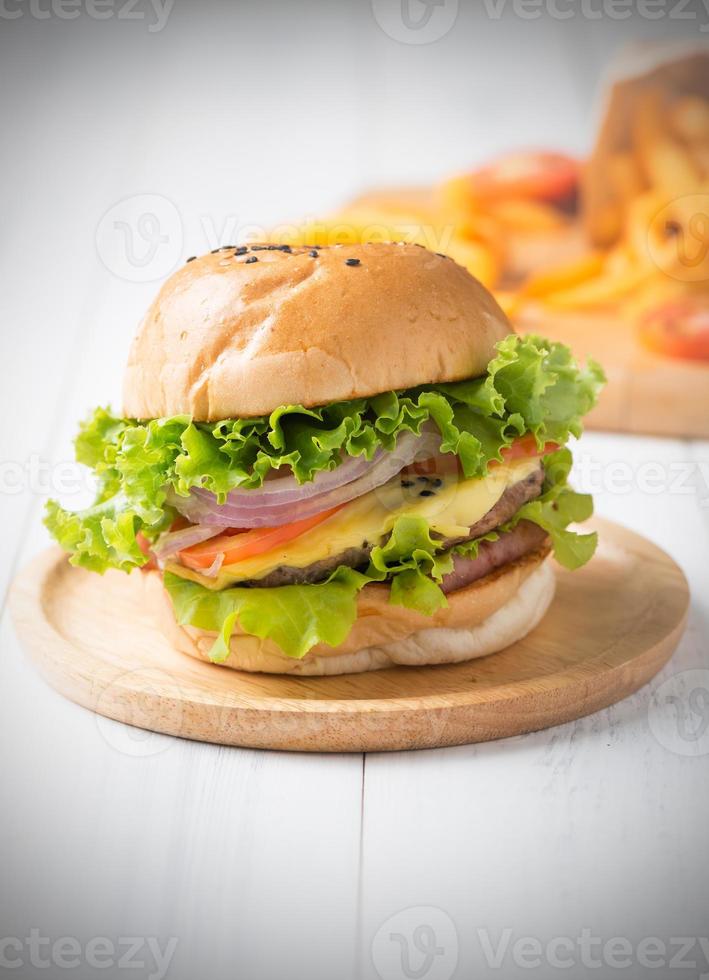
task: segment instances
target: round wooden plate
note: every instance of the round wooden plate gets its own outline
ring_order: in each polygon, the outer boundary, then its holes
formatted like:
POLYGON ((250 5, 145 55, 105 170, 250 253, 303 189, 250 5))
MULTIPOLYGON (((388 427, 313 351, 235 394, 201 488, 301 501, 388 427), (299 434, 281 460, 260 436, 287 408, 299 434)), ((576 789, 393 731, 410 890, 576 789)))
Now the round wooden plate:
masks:
POLYGON ((339 677, 305 678, 244 673, 198 661, 175 651, 159 630, 129 576, 111 571, 103 577, 70 566, 61 551, 49 548, 21 573, 13 588, 12 609, 19 636, 51 685, 69 698, 105 716, 158 732, 229 745, 311 751, 371 751, 444 746, 516 735, 573 720, 622 699, 645 684, 668 661, 682 634, 689 602, 688 584, 679 568, 665 553, 642 537, 612 523, 597 520, 601 541, 593 562, 573 574, 557 568, 557 594, 544 620, 528 637, 498 654, 458 665, 394 669, 339 677))

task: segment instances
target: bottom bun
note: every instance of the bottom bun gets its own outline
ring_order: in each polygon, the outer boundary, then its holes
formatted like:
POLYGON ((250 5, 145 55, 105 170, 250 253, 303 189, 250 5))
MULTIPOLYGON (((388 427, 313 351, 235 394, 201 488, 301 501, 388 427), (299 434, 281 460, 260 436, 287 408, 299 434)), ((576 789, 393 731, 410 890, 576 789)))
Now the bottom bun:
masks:
MULTIPOLYGON (((388 601, 389 588, 381 584, 364 587, 358 598, 358 617, 345 641, 335 648, 319 643, 301 659, 286 657, 275 643, 242 633, 237 626, 230 640, 230 655, 220 666, 246 671, 300 675, 328 675, 364 672, 398 665, 415 666, 461 662, 498 652, 523 637, 537 625, 550 605, 555 589, 555 575, 547 559, 549 549, 545 548, 501 568, 482 579, 448 595, 448 605, 430 617, 404 607, 391 605, 388 601)), ((207 661, 216 633, 176 624, 171 602, 157 573, 148 576, 150 589, 163 594, 158 604, 162 627, 175 647, 185 654, 207 661)))

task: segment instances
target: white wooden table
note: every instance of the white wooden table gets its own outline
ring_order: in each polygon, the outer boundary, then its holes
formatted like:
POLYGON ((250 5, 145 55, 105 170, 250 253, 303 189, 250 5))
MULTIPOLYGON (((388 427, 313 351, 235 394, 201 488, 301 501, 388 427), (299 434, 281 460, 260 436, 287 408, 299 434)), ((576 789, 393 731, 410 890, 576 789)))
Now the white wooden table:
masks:
MULTIPOLYGON (((588 434, 579 446, 579 482, 596 491, 597 511, 643 532, 669 551, 686 571, 694 594, 689 630, 671 664, 650 688, 597 715, 554 730, 485 745, 407 754, 327 757, 235 750, 153 736, 93 716, 50 691, 26 662, 5 614, 0 633, 0 973, 24 978, 117 976, 148 977, 279 980, 553 976, 565 965, 568 977, 694 977, 709 972, 709 891, 707 828, 709 813, 709 444, 588 434), (156 942, 170 961, 166 971, 155 964, 156 942), (686 955, 677 937, 691 937, 686 955)), ((120 249, 120 225, 147 208, 167 235, 147 273, 157 273, 165 253, 178 259, 237 236, 246 223, 317 213, 370 180, 431 176, 506 143, 552 140, 563 122, 570 146, 584 144, 592 76, 603 49, 591 24, 577 48, 561 45, 558 23, 543 37, 524 23, 510 25, 510 87, 479 84, 499 69, 499 34, 453 35, 421 54, 376 32, 355 3, 274 5, 261 16, 253 5, 176 6, 164 31, 152 35, 142 23, 87 20, 4 23, 0 79, 11 136, 0 145, 5 200, 2 242, 2 545, 0 573, 3 596, 15 570, 47 542, 39 517, 47 491, 78 505, 70 442, 78 418, 97 403, 117 403, 129 336, 156 287, 120 249), (554 110, 535 128, 512 104, 525 80, 536 100, 554 90, 554 110), (527 80, 518 59, 526 40, 536 45, 537 68, 527 80), (583 71, 559 92, 553 82, 576 61, 583 71), (472 116, 481 127, 460 143, 472 116), (448 92, 444 113, 433 93, 448 92)), ((139 260, 149 246, 153 225, 133 239, 139 260)))

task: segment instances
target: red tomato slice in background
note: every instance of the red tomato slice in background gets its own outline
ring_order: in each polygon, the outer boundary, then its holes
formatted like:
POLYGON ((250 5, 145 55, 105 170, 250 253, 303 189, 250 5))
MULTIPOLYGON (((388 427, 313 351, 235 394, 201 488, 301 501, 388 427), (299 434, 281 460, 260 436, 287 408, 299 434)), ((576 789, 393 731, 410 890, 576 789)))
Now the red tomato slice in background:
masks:
POLYGON ((561 153, 538 151, 520 151, 508 154, 474 172, 470 177, 472 194, 480 199, 497 200, 512 198, 551 202, 559 202, 570 198, 577 190, 580 173, 579 162, 561 153))
POLYGON ((709 360, 709 297, 687 297, 668 301, 649 311, 640 320, 638 326, 640 339, 654 353, 670 357, 694 360, 709 360))

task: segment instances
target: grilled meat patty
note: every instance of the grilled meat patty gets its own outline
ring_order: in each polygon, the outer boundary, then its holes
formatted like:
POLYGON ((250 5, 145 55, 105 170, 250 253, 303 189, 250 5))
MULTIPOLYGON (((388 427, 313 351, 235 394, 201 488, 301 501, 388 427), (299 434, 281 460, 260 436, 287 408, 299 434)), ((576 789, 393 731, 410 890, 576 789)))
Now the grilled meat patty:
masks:
POLYGON ((504 565, 516 561, 526 555, 538 551, 544 547, 548 539, 547 533, 539 525, 523 520, 515 528, 503 534, 495 541, 485 541, 480 544, 477 557, 472 559, 455 555, 453 559, 454 565, 453 571, 444 576, 441 586, 444 593, 449 593, 467 586, 504 565))
MULTIPOLYGON (((366 565, 374 545, 379 542, 372 542, 360 547, 350 548, 338 554, 313 563, 303 568, 288 566, 280 566, 261 578, 240 583, 247 586, 272 587, 291 584, 312 583, 324 580, 337 568, 342 565, 356 568, 366 565)), ((484 517, 470 527, 467 536, 442 540, 442 550, 483 535, 508 521, 520 508, 524 503, 539 496, 544 478, 543 468, 540 462, 538 469, 523 480, 508 488, 499 500, 484 517)))

